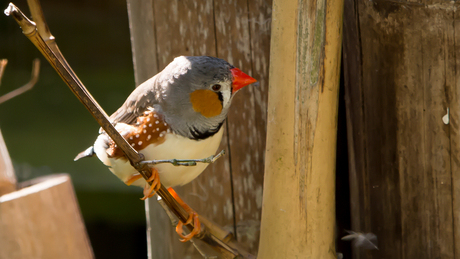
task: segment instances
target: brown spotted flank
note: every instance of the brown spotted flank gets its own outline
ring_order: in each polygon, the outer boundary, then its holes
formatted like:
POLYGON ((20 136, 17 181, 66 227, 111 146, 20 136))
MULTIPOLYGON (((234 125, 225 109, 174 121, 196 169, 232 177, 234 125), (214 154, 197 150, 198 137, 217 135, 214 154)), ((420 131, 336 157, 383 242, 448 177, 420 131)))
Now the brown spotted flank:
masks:
MULTIPOLYGON (((135 150, 140 151, 152 144, 157 145, 163 143, 165 140, 165 135, 170 132, 170 128, 166 122, 164 122, 163 117, 155 112, 148 109, 143 115, 138 117, 136 123, 133 125, 126 125, 131 128, 127 130, 122 130, 121 134, 135 150)), ((107 154, 112 158, 124 158, 124 155, 121 149, 110 139, 109 143, 109 147, 107 150, 107 154)))

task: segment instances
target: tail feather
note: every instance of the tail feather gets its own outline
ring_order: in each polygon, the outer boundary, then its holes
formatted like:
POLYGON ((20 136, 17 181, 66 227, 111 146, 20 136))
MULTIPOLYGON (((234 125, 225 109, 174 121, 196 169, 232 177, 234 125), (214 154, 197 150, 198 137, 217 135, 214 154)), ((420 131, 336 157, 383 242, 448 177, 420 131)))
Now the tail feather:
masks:
POLYGON ((88 148, 84 151, 78 154, 74 159, 74 161, 76 161, 82 158, 91 157, 95 156, 95 154, 93 146, 92 146, 88 148))

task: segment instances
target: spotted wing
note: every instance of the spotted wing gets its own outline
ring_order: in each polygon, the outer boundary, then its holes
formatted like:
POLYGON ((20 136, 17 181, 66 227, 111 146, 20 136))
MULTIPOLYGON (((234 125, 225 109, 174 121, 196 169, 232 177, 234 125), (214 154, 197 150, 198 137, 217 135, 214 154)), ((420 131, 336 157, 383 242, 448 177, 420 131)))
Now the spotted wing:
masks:
MULTIPOLYGON (((150 145, 157 145, 163 143, 165 140, 166 134, 171 132, 168 124, 164 121, 163 116, 148 108, 142 115, 137 117, 134 123, 130 125, 123 123, 118 123, 116 126, 117 129, 133 148, 140 151, 150 145)), ((115 143, 112 139, 108 138, 108 147, 106 151, 109 157, 114 158, 124 158, 124 155, 122 151, 115 143)))

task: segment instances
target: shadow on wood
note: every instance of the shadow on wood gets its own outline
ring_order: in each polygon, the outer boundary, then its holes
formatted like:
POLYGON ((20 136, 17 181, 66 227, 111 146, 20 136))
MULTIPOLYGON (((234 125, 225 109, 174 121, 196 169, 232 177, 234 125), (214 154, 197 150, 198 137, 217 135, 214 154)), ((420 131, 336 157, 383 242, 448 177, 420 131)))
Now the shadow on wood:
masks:
POLYGON ((371 252, 355 251, 355 258, 458 258, 460 251, 460 214, 460 179, 458 163, 459 147, 459 106, 458 53, 458 3, 438 1, 365 1, 347 0, 345 5, 344 42, 344 70, 349 140, 352 229, 356 231, 371 232, 377 235, 380 249, 371 252), (449 121, 443 121, 449 110, 449 121))

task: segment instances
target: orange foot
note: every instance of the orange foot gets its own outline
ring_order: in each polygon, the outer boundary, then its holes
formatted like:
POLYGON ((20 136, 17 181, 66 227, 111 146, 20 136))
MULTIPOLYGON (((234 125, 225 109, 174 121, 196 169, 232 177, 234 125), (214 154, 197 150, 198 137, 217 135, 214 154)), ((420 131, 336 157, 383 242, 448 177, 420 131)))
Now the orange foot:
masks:
POLYGON ((160 189, 161 185, 159 176, 158 171, 154 168, 152 168, 152 175, 148 178, 143 192, 144 196, 141 200, 146 200, 146 199, 151 197, 160 189), (151 182, 150 186, 149 183, 149 182, 151 182))
POLYGON ((182 242, 186 242, 190 240, 197 234, 201 231, 201 225, 199 221, 198 214, 189 207, 178 195, 173 189, 174 188, 167 188, 170 193, 183 208, 188 212, 189 216, 189 217, 185 223, 179 220, 179 222, 177 226, 176 227, 176 231, 178 234, 182 239, 179 240, 182 242), (183 235, 183 224, 187 225, 191 223, 192 221, 193 219, 193 225, 194 227, 192 231, 187 235, 183 235))

